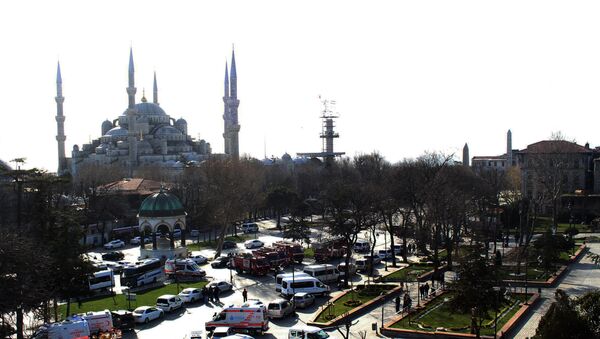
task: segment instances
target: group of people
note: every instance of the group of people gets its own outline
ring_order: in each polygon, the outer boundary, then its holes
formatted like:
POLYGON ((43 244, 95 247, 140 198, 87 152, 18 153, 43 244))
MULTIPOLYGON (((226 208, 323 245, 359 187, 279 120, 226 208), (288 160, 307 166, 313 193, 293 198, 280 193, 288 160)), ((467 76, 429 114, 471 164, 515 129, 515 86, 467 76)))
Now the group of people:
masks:
POLYGON ((207 300, 211 302, 220 303, 219 294, 220 296, 220 290, 216 285, 212 285, 214 286, 208 287, 208 289, 205 285, 202 289, 203 302, 206 304, 207 300))

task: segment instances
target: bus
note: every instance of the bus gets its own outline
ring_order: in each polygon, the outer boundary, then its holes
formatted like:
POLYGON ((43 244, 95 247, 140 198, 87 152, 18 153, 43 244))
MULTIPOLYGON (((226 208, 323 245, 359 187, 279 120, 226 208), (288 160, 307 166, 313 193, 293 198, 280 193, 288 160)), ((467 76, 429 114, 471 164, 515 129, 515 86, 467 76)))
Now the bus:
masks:
POLYGON ((146 284, 153 283, 164 279, 165 276, 163 271, 164 267, 159 259, 153 258, 139 261, 132 265, 126 266, 123 270, 123 274, 121 280, 121 285, 132 287, 142 286, 146 284))
POLYGON ((115 286, 114 278, 114 274, 112 270, 102 270, 94 273, 88 278, 89 286, 89 290, 91 291, 106 290, 115 286))

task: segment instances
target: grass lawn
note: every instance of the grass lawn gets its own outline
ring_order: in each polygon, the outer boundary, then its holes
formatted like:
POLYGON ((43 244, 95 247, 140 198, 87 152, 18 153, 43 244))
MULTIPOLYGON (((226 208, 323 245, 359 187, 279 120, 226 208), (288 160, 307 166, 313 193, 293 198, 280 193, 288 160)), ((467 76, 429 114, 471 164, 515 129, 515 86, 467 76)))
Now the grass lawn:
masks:
MULTIPOLYGON (((80 308, 77 302, 71 302, 70 314, 81 313, 91 311, 111 310, 128 309, 128 304, 125 295, 116 295, 113 297, 105 297, 89 300, 82 302, 80 308)), ((178 294, 177 289, 177 284, 173 283, 159 288, 138 292, 136 301, 131 301, 131 308, 133 309, 139 306, 148 306, 155 305, 158 297, 165 294, 178 294)), ((180 291, 189 287, 202 287, 208 283, 207 281, 201 281, 199 282, 179 283, 180 291)), ((59 314, 63 319, 66 315, 66 304, 59 306, 59 314)))
MULTIPOLYGON (((527 279, 530 281, 545 281, 555 272, 544 273, 542 269, 537 267, 537 262, 536 265, 530 263, 527 268, 527 279)), ((502 266, 499 270, 499 279, 506 280, 525 280, 525 276, 517 276, 513 274, 517 272, 517 266, 511 266, 502 266)), ((520 270, 521 274, 525 272, 525 267, 522 263, 520 270)))
MULTIPOLYGON (((449 308, 449 303, 443 301, 450 299, 451 294, 444 294, 428 304, 426 308, 415 314, 411 314, 411 321, 409 326, 408 316, 390 326, 396 328, 430 331, 435 331, 436 328, 443 327, 453 332, 466 333, 470 333, 470 329, 471 317, 469 312, 465 313, 457 313, 449 308)), ((523 295, 517 295, 517 297, 503 304, 498 314, 497 329, 501 329, 504 324, 520 309, 520 303, 526 299, 523 295)), ((494 321, 495 311, 488 312, 489 319, 483 321, 483 327, 481 330, 481 335, 494 335, 494 321)))
POLYGON ((335 301, 335 303, 330 305, 323 309, 315 321, 318 322, 327 322, 371 300, 380 295, 382 291, 388 291, 398 286, 390 285, 368 285, 363 289, 350 291, 340 298, 335 301), (361 302, 356 305, 346 305, 345 303, 353 300, 361 302))
POLYGON ((386 276, 382 281, 387 282, 416 281, 417 277, 434 269, 434 265, 420 264, 412 264, 407 267, 398 270, 386 276))
MULTIPOLYGON (((534 233, 543 233, 552 223, 552 217, 538 217, 536 225, 534 229, 534 233)), ((573 226, 577 228, 581 232, 591 232, 591 226, 587 224, 573 223, 573 226)), ((569 223, 558 223, 557 232, 562 234, 570 226, 569 223)))
MULTIPOLYGON (((191 251, 206 249, 216 249, 217 243, 217 241, 205 241, 196 243, 194 243, 186 246, 191 251)), ((229 236, 225 237, 225 240, 228 240, 233 241, 237 243, 246 241, 247 240, 252 239, 255 237, 253 235, 245 234, 241 234, 237 236, 229 236)))

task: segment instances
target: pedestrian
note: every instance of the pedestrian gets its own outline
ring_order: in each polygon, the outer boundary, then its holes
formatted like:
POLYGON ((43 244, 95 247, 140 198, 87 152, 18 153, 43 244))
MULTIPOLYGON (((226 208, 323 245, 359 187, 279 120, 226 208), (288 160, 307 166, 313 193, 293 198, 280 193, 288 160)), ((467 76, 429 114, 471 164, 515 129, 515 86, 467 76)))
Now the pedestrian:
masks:
POLYGON ((219 295, 220 291, 220 289, 216 286, 214 286, 214 291, 213 293, 215 300, 216 303, 220 303, 219 295))
POLYGON ((202 292, 203 302, 205 305, 207 301, 207 294, 208 292, 206 286, 203 286, 201 292, 202 292))
POLYGON ((428 283, 426 283, 425 286, 425 296, 426 298, 429 294, 430 287, 428 283))
POLYGON ((208 288, 207 289, 208 300, 211 302, 213 302, 213 288, 212 286, 208 288))
POLYGON ((400 295, 396 296, 395 301, 395 308, 397 314, 400 310, 400 305, 401 301, 400 300, 400 296, 398 296, 400 295))
POLYGON ((403 309, 404 311, 408 311, 408 304, 409 296, 407 292, 404 296, 403 301, 403 309))
POLYGON ((243 300, 243 302, 246 302, 247 300, 247 290, 245 287, 242 292, 243 300))

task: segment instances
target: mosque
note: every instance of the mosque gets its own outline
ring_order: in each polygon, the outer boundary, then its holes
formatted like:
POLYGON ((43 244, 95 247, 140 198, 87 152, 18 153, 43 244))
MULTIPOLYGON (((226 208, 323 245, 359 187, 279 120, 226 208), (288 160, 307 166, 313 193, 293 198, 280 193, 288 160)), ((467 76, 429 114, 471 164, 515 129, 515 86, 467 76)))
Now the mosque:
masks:
MULTIPOLYGON (((101 136, 81 146, 74 145, 70 158, 66 158, 65 147, 66 136, 64 126, 65 117, 63 113, 62 77, 59 63, 57 70, 57 95, 55 99, 57 106, 57 115, 58 171, 59 175, 67 174, 76 175, 79 169, 86 164, 98 166, 109 165, 116 165, 127 169, 130 177, 134 177, 136 169, 146 166, 156 166, 173 170, 181 169, 187 164, 197 164, 213 155, 210 143, 203 140, 196 140, 189 135, 187 122, 182 118, 176 120, 167 114, 158 102, 158 88, 155 72, 153 87, 153 99, 150 103, 143 92, 141 102, 136 102, 136 92, 134 70, 133 53, 130 49, 128 75, 128 86, 126 90, 128 97, 128 108, 115 119, 101 122, 101 136)), ((224 155, 239 158, 239 140, 238 136, 240 128, 238 121, 237 76, 234 50, 232 53, 230 73, 226 64, 225 70, 224 109, 224 155)))

